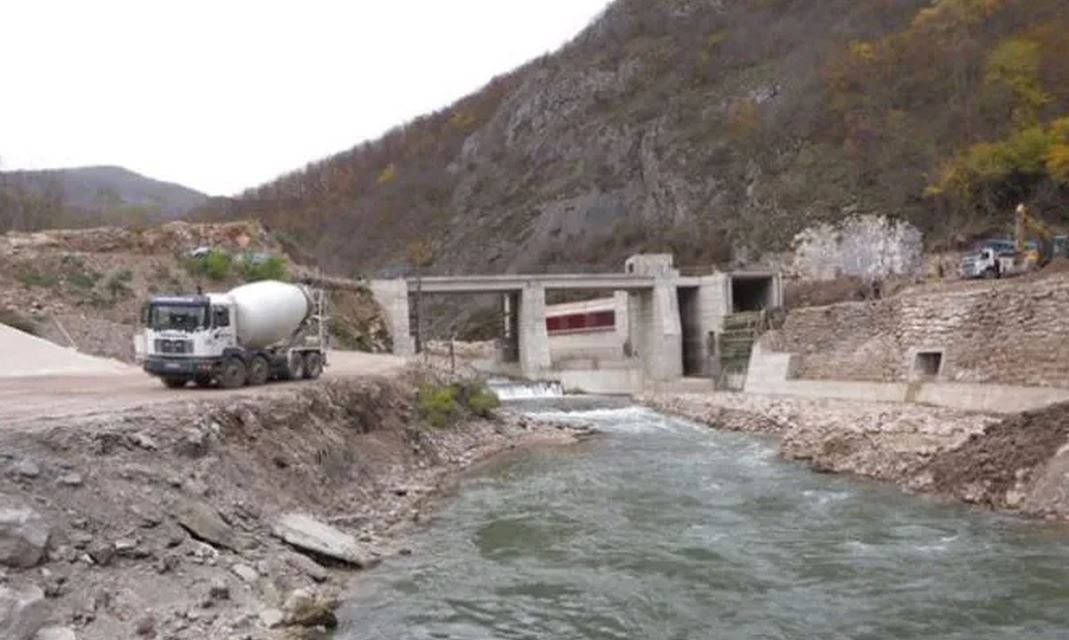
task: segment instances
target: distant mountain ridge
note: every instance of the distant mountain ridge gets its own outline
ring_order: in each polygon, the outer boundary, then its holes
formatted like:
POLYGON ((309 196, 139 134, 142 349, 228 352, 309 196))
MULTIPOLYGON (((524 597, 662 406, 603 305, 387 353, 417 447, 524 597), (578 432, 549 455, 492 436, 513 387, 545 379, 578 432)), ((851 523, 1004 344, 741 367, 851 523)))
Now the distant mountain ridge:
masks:
POLYGON ((206 203, 210 198, 205 194, 179 184, 153 179, 118 166, 89 166, 73 168, 0 172, 0 231, 11 229, 27 230, 61 226, 91 226, 95 224, 118 224, 149 223, 181 217, 206 203))
POLYGON ((206 194, 178 184, 154 179, 119 166, 89 166, 85 167, 39 170, 15 171, 5 173, 9 181, 39 188, 48 181, 57 180, 62 188, 66 205, 80 208, 95 209, 111 204, 118 198, 123 204, 143 206, 158 206, 162 215, 169 217, 180 216, 205 203, 208 198, 206 194))

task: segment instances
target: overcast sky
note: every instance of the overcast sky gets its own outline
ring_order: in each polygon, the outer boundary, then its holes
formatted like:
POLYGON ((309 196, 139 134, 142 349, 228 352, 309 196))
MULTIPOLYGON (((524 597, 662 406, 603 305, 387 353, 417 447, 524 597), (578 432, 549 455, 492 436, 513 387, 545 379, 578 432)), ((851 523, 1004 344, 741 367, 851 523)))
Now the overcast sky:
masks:
POLYGON ((382 133, 393 126, 445 105, 483 86, 488 80, 568 41, 602 11, 610 0, 291 0, 187 0, 168 2, 141 0, 0 0, 0 165, 4 170, 109 164, 123 166, 156 178, 178 182, 215 195, 231 194, 382 133))

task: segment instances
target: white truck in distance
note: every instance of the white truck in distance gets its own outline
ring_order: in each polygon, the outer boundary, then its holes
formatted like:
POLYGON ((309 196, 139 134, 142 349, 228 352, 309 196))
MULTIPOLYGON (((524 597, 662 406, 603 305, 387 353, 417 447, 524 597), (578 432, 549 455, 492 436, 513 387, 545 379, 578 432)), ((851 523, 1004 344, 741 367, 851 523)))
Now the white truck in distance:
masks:
POLYGON ((216 385, 227 389, 264 384, 273 379, 288 380, 319 378, 326 363, 324 293, 305 286, 274 281, 264 281, 238 287, 225 294, 153 296, 142 307, 142 330, 135 340, 135 348, 145 371, 160 378, 168 388, 181 388, 192 382, 201 388, 216 385))

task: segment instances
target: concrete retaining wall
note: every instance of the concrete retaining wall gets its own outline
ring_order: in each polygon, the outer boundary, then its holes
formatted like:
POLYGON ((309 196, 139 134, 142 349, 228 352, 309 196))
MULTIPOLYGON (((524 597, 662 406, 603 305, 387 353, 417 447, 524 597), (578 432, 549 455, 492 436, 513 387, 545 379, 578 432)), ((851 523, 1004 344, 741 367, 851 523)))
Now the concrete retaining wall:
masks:
POLYGON ((746 385, 746 393, 765 395, 781 395, 817 399, 836 399, 875 402, 912 403, 944 407, 965 411, 1011 414, 1039 409, 1069 401, 1069 390, 968 383, 886 383, 839 381, 787 380, 776 383, 768 382, 746 385))
POLYGON ((1069 402, 1069 390, 1001 385, 949 383, 926 383, 921 385, 916 396, 917 403, 934 405, 963 410, 1003 413, 1014 413, 1033 410, 1061 403, 1069 402))
POLYGON ((783 395, 817 399, 838 399, 877 402, 914 403, 946 407, 960 410, 996 413, 1014 413, 1043 408, 1057 403, 1069 402, 1069 389, 1061 389, 978 383, 916 382, 877 382, 834 380, 809 380, 791 379, 794 358, 790 354, 770 353, 755 345, 745 387, 745 393, 768 395, 783 395))
POLYGON ((779 382, 768 381, 754 385, 748 381, 745 388, 746 393, 765 395, 783 395, 801 397, 812 399, 833 399, 876 402, 906 402, 910 385, 903 383, 885 383, 841 381, 787 380, 779 382))

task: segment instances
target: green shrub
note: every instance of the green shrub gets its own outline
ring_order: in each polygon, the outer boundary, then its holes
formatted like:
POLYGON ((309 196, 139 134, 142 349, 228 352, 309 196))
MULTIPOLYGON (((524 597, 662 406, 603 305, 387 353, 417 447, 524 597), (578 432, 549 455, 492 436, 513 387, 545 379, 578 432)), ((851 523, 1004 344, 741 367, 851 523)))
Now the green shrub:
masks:
POLYGON ((288 266, 285 260, 281 257, 272 255, 262 259, 252 254, 246 254, 241 262, 242 276, 246 282, 253 282, 267 280, 277 280, 284 281, 289 279, 288 266))
POLYGON ((454 423, 466 413, 485 418, 490 418, 501 403, 498 397, 480 379, 470 379, 450 384, 426 383, 421 386, 418 399, 418 403, 420 416, 435 428, 443 428, 454 423))
POLYGON ((233 258, 227 253, 218 249, 213 249, 202 256, 194 257, 187 260, 185 264, 187 271, 195 277, 205 277, 211 280, 219 281, 227 279, 230 275, 233 264, 233 258))
POLYGON ((500 407, 501 403, 497 395, 488 389, 483 388, 479 390, 470 396, 468 400, 468 406, 473 413, 479 417, 488 418, 492 417, 494 410, 500 407))
POLYGON ((232 265, 232 259, 230 255, 221 251, 212 251, 204 257, 203 262, 204 275, 213 280, 223 280, 229 277, 232 265))
POLYGON ((101 277, 101 273, 91 270, 85 271, 71 271, 66 274, 65 278, 68 283, 75 288, 88 291, 93 289, 101 277))
POLYGON ((453 384, 444 386, 425 384, 420 390, 418 400, 419 415, 435 428, 440 429, 452 424, 460 415, 460 406, 457 401, 457 389, 453 384))
POLYGON ((16 274, 16 279, 25 286, 32 287, 53 288, 59 285, 59 279, 56 275, 42 273, 34 269, 25 268, 20 270, 16 274))

